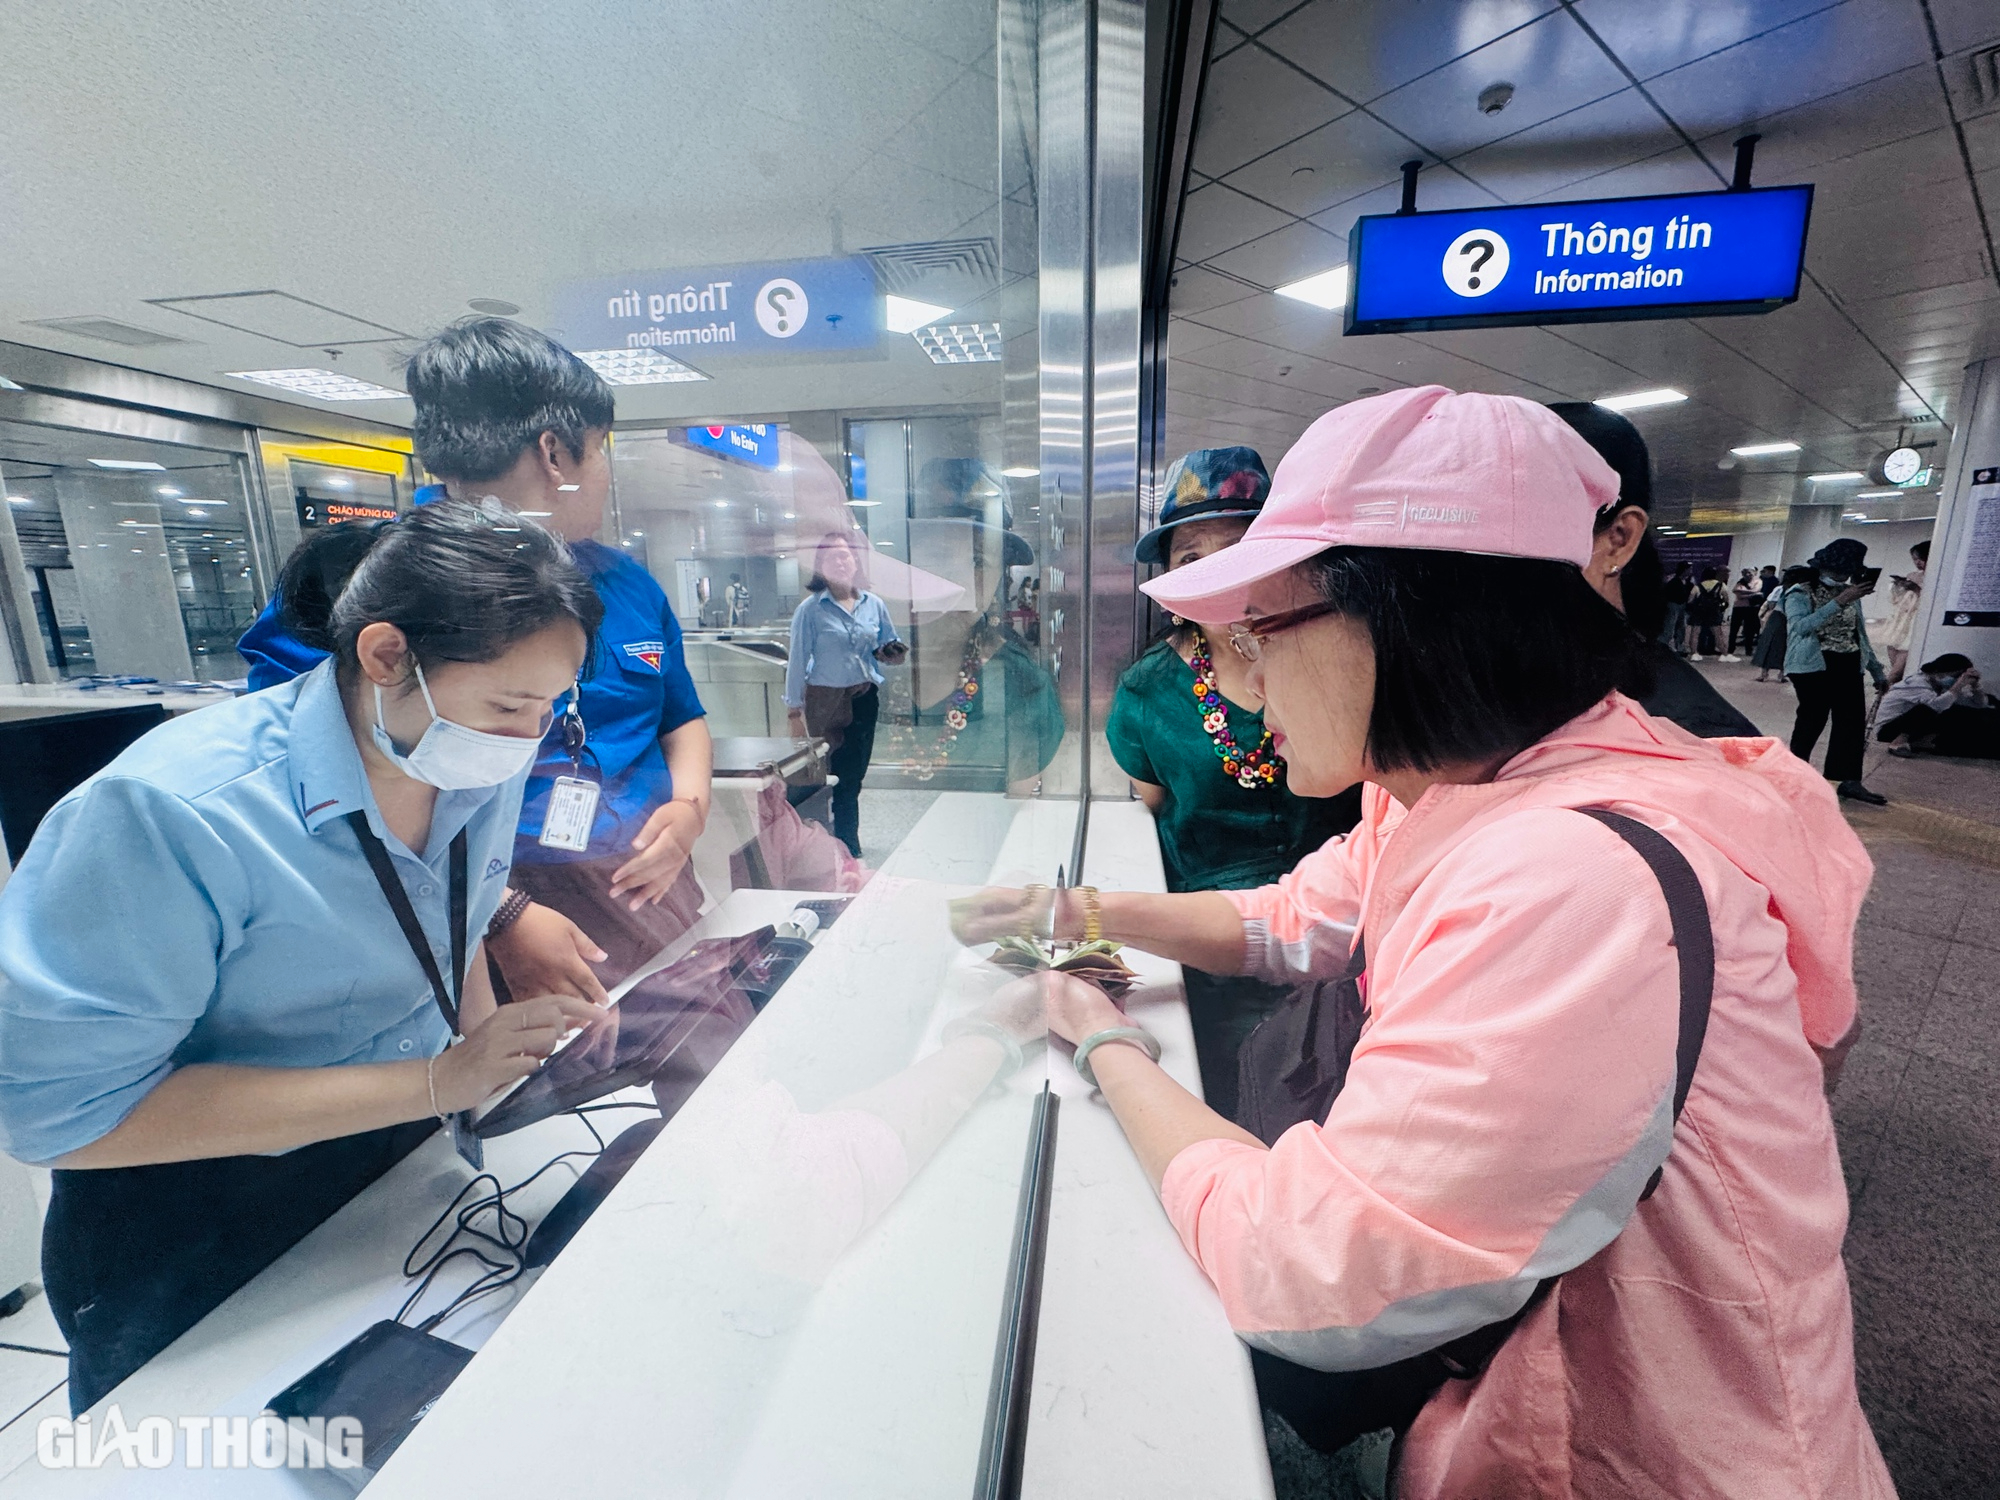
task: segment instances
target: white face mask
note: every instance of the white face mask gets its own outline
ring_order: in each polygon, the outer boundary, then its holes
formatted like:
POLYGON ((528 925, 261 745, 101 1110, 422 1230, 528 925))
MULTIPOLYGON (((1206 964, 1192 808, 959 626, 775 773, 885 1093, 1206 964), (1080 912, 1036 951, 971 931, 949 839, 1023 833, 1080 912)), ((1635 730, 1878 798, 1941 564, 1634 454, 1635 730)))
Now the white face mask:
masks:
POLYGON ((370 731, 376 746, 402 773, 440 789, 471 789, 499 785, 528 767, 534 759, 541 739, 484 733, 442 718, 437 712, 419 664, 415 673, 433 721, 407 756, 398 752, 382 723, 382 695, 380 685, 375 685, 375 722, 370 731))

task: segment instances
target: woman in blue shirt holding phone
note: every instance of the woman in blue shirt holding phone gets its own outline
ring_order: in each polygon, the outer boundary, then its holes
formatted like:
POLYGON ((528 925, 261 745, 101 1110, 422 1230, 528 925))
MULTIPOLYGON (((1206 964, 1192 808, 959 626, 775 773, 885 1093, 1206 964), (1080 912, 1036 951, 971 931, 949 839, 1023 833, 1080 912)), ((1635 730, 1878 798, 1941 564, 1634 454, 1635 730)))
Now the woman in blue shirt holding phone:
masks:
POLYGON ((794 736, 824 736, 831 746, 829 770, 838 779, 831 796, 834 833, 857 859, 862 855, 858 835, 858 795, 872 756, 880 703, 877 689, 886 680, 877 663, 898 665, 908 653, 881 598, 867 591, 867 542, 856 533, 828 532, 819 543, 807 595, 793 614, 784 696, 794 736))
MULTIPOLYGON (((525 1075, 595 1009, 574 995, 545 995, 496 1009, 478 941, 506 889, 524 782, 556 702, 571 694, 603 608, 560 540, 501 508, 447 500, 379 529, 337 601, 303 624, 329 659, 286 685, 198 711, 156 728, 50 811, 0 898, 0 1149, 56 1170, 44 1235, 44 1285, 71 1350, 71 1403, 82 1411, 206 1314, 450 1117, 525 1075)), ((314 593, 288 570, 298 601, 314 593)))

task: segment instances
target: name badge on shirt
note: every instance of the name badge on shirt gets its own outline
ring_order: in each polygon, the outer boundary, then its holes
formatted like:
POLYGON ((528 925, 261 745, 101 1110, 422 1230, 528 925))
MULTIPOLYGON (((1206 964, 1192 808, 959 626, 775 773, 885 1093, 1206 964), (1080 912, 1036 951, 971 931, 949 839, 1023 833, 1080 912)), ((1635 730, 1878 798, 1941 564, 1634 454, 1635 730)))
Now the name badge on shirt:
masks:
POLYGON ((581 852, 587 850, 600 797, 600 788, 595 782, 571 776, 564 776, 554 779, 543 827, 538 842, 543 846, 581 852))

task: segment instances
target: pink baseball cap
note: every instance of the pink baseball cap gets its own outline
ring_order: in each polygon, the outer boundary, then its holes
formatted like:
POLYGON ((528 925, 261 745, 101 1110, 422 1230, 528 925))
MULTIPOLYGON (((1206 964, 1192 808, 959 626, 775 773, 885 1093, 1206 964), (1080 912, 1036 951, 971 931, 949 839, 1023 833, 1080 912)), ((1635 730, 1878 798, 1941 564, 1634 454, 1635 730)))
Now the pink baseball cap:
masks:
POLYGON ((1455 392, 1434 384, 1347 403, 1319 417, 1279 463, 1266 504, 1241 541, 1142 584, 1143 590, 1173 613, 1209 625, 1241 619, 1251 586, 1332 547, 1412 548, 1588 563, 1596 513, 1619 496, 1619 477, 1586 441, 1548 408, 1520 397, 1455 392))

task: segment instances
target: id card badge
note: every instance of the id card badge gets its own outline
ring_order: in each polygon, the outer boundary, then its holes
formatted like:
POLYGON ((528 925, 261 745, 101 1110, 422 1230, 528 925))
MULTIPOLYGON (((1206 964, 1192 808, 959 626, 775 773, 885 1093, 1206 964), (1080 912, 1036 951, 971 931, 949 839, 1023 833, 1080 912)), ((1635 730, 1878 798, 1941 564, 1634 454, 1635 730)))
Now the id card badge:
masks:
POLYGON ((542 831, 538 840, 542 846, 580 852, 587 850, 600 796, 598 783, 573 776, 561 776, 554 780, 542 831))
POLYGON ((473 1132, 473 1111, 464 1109, 449 1116, 449 1128, 453 1144, 459 1155, 476 1171, 484 1171, 483 1148, 483 1139, 473 1132))

